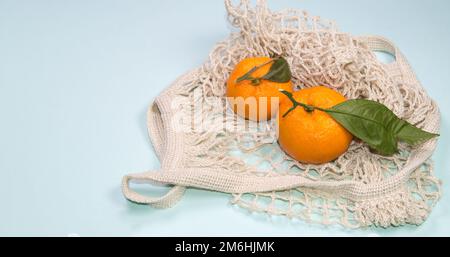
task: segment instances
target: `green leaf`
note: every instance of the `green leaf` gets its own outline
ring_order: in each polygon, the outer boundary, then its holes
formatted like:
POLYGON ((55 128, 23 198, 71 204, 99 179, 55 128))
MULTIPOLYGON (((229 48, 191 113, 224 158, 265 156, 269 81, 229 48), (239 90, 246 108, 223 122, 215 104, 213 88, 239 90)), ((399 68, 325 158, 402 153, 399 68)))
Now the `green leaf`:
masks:
POLYGON ((406 122, 406 123, 403 127, 398 133, 397 135, 398 139, 411 145, 416 145, 421 144, 435 137, 439 136, 439 134, 435 134, 424 131, 406 122))
POLYGON ((385 106, 377 102, 368 100, 357 99, 347 101, 328 109, 323 110, 333 117, 339 123, 355 136, 365 142, 374 150, 378 153, 384 155, 392 155, 398 151, 397 142, 401 140, 413 145, 422 143, 439 135, 424 131, 397 117, 394 113, 385 106))
POLYGON ((255 66, 242 76, 237 79, 236 82, 237 83, 247 80, 255 81, 256 86, 262 78, 266 80, 281 83, 286 83, 291 80, 292 76, 289 65, 285 59, 281 57, 276 57, 268 62, 258 66, 255 66), (267 74, 261 77, 257 78, 252 76, 255 71, 264 66, 269 64, 272 63, 272 65, 269 70, 267 74))
POLYGON ((274 59, 274 62, 271 67, 268 73, 261 78, 264 79, 275 82, 282 83, 286 83, 290 81, 292 77, 292 74, 288 63, 284 58, 280 57, 274 59))

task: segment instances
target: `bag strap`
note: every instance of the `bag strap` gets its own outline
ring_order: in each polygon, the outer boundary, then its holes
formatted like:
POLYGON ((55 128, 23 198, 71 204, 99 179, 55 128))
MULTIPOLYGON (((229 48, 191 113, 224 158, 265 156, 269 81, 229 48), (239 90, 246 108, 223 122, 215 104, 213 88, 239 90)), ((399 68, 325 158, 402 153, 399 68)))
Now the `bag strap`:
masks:
POLYGON ((150 182, 154 182, 154 180, 150 178, 151 172, 147 172, 145 173, 125 175, 122 182, 122 191, 125 197, 129 200, 135 203, 141 204, 145 204, 150 205, 155 208, 169 208, 175 205, 182 197, 186 189, 185 187, 181 186, 173 186, 167 193, 162 196, 158 197, 152 197, 143 195, 138 193, 130 188, 130 181, 135 180, 133 181, 150 182))
MULTIPOLYGON (((186 187, 178 185, 174 185, 167 193, 159 197, 151 197, 140 194, 130 188, 130 181, 135 180, 135 181, 154 182, 153 175, 158 172, 145 172, 138 174, 130 174, 123 177, 122 184, 122 190, 125 198, 135 203, 149 205, 156 208, 169 208, 176 204, 183 196, 186 190, 186 187)), ((147 123, 148 133, 156 153, 160 161, 163 160, 167 143, 167 139, 165 136, 165 130, 161 113, 158 114, 159 111, 157 101, 154 101, 149 107, 147 113, 147 123)), ((186 75, 177 79, 174 83, 175 84, 182 80, 186 75)))
POLYGON ((360 37, 367 45, 372 51, 379 51, 388 53, 395 57, 396 61, 399 56, 398 54, 399 52, 397 48, 392 42, 385 38, 380 36, 362 36, 364 37, 360 37))
POLYGON ((372 51, 384 52, 391 55, 396 59, 390 63, 382 63, 386 69, 391 75, 396 76, 401 76, 403 80, 410 82, 415 83, 416 81, 415 75, 412 73, 412 69, 404 56, 399 49, 394 43, 387 39, 383 37, 375 35, 371 35, 367 36, 361 36, 357 38, 367 44, 368 48, 372 51))

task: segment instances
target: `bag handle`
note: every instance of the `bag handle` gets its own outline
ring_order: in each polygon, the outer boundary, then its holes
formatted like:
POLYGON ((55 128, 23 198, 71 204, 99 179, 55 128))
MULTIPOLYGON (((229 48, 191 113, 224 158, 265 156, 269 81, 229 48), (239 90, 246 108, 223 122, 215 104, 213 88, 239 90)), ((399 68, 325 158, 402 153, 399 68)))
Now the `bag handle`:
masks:
MULTIPOLYGON (((126 199, 139 204, 146 204, 156 208, 169 208, 176 204, 183 196, 186 190, 185 186, 179 185, 159 179, 155 180, 155 177, 164 177, 161 172, 146 172, 138 174, 130 174, 123 177, 122 184, 122 190, 126 199), (167 193, 159 197, 151 197, 140 194, 130 188, 130 180, 153 182, 158 182, 164 184, 174 185, 167 193)), ((171 112, 171 105, 169 99, 172 97, 166 93, 171 89, 168 89, 161 93, 149 107, 147 111, 147 123, 148 133, 157 155, 163 166, 162 170, 168 171, 172 170, 174 163, 171 161, 168 165, 164 165, 164 157, 166 153, 168 145, 168 139, 166 134, 167 130, 166 125, 170 123, 166 118, 171 116, 167 114, 171 112)), ((171 87, 185 83, 186 79, 196 76, 195 75, 200 69, 196 69, 181 76, 174 81, 171 87)))
POLYGON ((398 61, 399 56, 399 52, 397 48, 392 42, 385 38, 380 36, 374 36, 370 35, 372 36, 366 36, 360 37, 367 45, 372 51, 379 51, 388 53, 395 57, 395 61, 398 61))
POLYGON ((186 189, 185 187, 176 185, 171 188, 167 193, 162 196, 158 197, 152 197, 143 195, 138 193, 130 188, 130 181, 141 181, 154 182, 154 180, 150 178, 152 172, 144 172, 146 173, 133 174, 127 175, 123 177, 122 184, 122 191, 125 197, 129 200, 135 203, 149 205, 155 208, 169 208, 175 205, 182 197, 186 189))
POLYGON ((391 75, 396 76, 402 76, 403 80, 414 84, 418 83, 412 71, 412 69, 408 62, 406 58, 401 52, 397 46, 389 40, 381 36, 373 35, 368 36, 361 36, 357 38, 368 45, 366 46, 372 51, 379 51, 387 53, 392 55, 396 59, 390 63, 382 63, 386 69, 391 75))

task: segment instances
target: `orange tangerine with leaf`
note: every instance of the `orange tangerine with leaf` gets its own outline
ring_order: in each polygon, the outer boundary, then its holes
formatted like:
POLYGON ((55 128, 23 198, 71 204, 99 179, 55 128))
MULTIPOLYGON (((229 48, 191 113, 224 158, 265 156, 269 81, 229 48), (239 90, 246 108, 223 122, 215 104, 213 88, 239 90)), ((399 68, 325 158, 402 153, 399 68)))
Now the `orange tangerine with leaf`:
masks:
POLYGON ((338 92, 323 86, 319 86, 311 88, 305 89, 292 93, 287 92, 291 100, 287 99, 282 101, 279 108, 278 127, 279 144, 284 151, 289 155, 300 162, 314 164, 321 164, 332 161, 347 151, 353 138, 352 134, 348 131, 327 113, 321 109, 325 109, 330 108, 346 101, 346 98, 338 92))
POLYGON ((227 82, 227 88, 226 95, 234 112, 246 119, 257 121, 269 120, 275 116, 278 110, 280 98, 287 97, 279 91, 280 89, 288 92, 292 92, 291 72, 288 63, 284 58, 280 57, 271 58, 267 57, 254 57, 247 58, 238 63, 232 72, 227 82))

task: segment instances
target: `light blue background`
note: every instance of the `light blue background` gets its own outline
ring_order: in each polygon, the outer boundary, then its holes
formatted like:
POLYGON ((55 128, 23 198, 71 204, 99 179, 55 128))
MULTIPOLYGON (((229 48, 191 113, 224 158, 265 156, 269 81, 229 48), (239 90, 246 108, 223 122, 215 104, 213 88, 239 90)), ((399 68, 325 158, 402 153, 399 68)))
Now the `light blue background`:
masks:
POLYGON ((229 196, 225 194, 194 190, 189 190, 183 200, 174 209, 158 210, 128 203, 123 197, 120 190, 121 177, 126 173, 157 169, 159 164, 146 134, 145 112, 149 102, 178 76, 202 63, 215 43, 228 35, 229 27, 225 19, 225 9, 221 0, 111 1, 42 1, 0 0, 0 235, 51 235, 62 236, 77 234, 82 236, 101 235, 207 235, 228 236, 241 235, 264 236, 301 235, 366 235, 413 236, 450 235, 450 172, 449 144, 450 98, 450 31, 449 0, 424 1, 418 0, 339 0, 269 0, 270 8, 277 9, 291 7, 305 9, 312 14, 336 20, 342 30, 356 34, 378 34, 390 38, 403 50, 429 94, 437 101, 442 111, 442 133, 438 149, 434 156, 436 175, 444 181, 444 196, 423 225, 386 229, 349 230, 339 227, 328 228, 280 218, 269 219, 260 215, 252 215, 228 204, 229 196))

